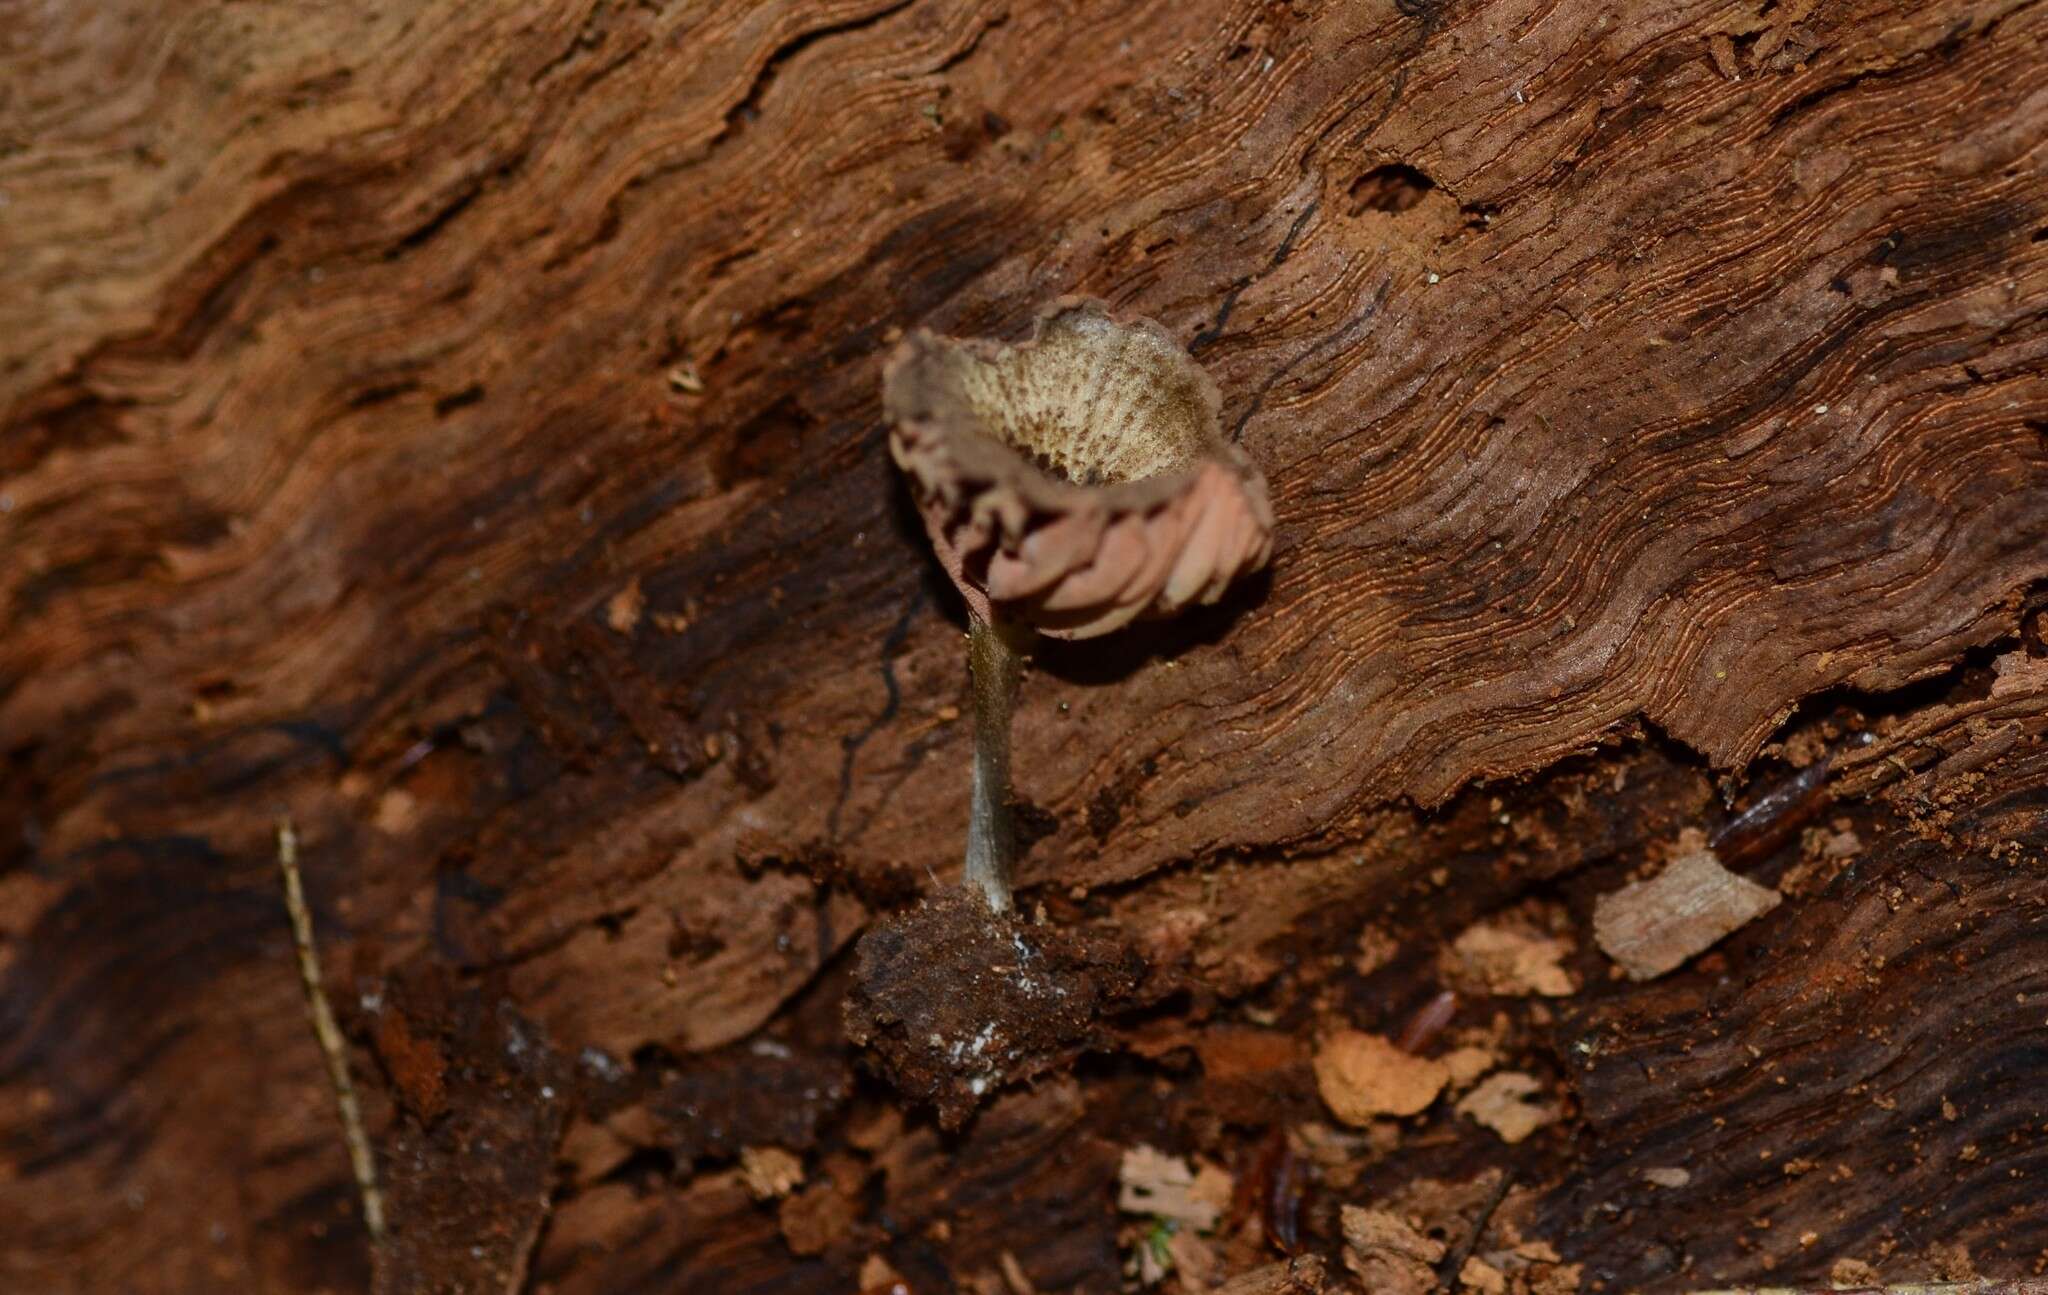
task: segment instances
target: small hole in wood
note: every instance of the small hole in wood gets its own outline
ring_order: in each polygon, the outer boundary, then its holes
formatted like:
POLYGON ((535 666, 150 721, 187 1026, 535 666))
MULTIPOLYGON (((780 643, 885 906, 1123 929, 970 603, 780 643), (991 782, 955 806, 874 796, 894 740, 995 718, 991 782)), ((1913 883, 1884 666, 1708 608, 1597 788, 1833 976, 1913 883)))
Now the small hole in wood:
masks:
POLYGON ((1416 168, 1401 163, 1389 163, 1375 168, 1363 174, 1349 186, 1347 207, 1349 215, 1356 216, 1370 210, 1397 214, 1415 208, 1436 186, 1435 182, 1416 168))

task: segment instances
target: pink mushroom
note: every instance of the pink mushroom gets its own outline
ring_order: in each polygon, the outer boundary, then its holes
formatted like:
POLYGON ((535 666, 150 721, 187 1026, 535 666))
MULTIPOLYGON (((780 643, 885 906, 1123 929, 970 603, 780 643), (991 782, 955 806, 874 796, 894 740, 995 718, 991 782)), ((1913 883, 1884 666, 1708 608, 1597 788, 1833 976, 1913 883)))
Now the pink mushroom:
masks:
POLYGON ((945 338, 921 331, 903 340, 886 369, 884 384, 893 456, 907 476, 940 559, 978 618, 1018 621, 1054 638, 1083 639, 1111 632, 1140 616, 1173 614, 1192 602, 1215 603, 1235 577, 1259 569, 1271 554, 1272 515, 1263 478, 1248 458, 1220 434, 1216 385, 1159 324, 1149 320, 1115 321, 1098 301, 1067 298, 1041 312, 1032 340, 1020 345, 945 338))
POLYGON ((1193 603, 1215 603, 1234 579, 1262 567, 1270 556, 1273 519, 1263 478, 1252 462, 1220 433, 1217 386, 1163 327, 1147 318, 1120 323, 1097 301, 1064 297, 1039 313, 1031 340, 1017 346, 916 332, 901 342, 884 371, 884 400, 893 457, 906 476, 939 558, 971 609, 977 753, 966 874, 998 912, 1008 909, 1013 834, 1008 819, 1008 721, 1030 632, 1078 640, 1110 633, 1140 617, 1170 615, 1193 603))

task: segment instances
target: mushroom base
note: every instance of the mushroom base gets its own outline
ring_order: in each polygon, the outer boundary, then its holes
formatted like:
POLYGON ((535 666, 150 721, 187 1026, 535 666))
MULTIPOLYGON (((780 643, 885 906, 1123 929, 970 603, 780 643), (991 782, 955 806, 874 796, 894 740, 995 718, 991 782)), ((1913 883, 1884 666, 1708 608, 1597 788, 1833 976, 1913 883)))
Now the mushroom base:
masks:
POLYGON ((1026 922, 1013 913, 993 913, 976 892, 950 888, 912 909, 879 922, 859 940, 855 983, 845 1003, 847 1037, 866 1048, 889 1081, 907 1097, 936 1105, 942 1127, 958 1128, 987 1097, 1005 1085, 1059 1068, 1095 1043, 1103 1014, 1133 1003, 1147 972, 1144 960, 1114 938, 1026 922))

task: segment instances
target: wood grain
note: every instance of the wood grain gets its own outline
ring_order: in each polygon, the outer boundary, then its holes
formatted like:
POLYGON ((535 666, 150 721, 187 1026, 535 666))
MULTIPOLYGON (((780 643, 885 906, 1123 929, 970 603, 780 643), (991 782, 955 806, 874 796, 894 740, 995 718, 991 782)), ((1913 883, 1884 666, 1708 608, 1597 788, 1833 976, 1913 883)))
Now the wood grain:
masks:
MULTIPOLYGON (((717 1049, 771 1021, 868 920, 956 868, 968 738, 962 617, 925 553, 883 448, 877 366, 898 329, 1015 336, 1042 300, 1079 291, 1166 322, 1223 385, 1223 423, 1266 470, 1280 527, 1272 576, 1209 616, 1040 653, 1016 726, 1017 781, 1045 832, 1023 864, 1024 899, 1111 886, 1126 905, 1207 865, 1325 859, 1497 781, 1649 732, 1712 773, 1737 775, 1805 701, 1905 688, 2010 635, 2048 567, 2047 7, 2018 0, 1679 3, 862 0, 229 6, 125 2, 0 13, 0 1082, 0 1279, 34 1290, 361 1289, 347 1226, 347 1173, 291 978, 264 824, 289 811, 339 999, 378 968, 428 960, 495 973, 564 1050, 717 1049), (633 587, 645 611, 614 629, 607 604, 633 587)), ((1439 856, 1480 870, 1485 837, 1419 834, 1380 872, 1330 884, 1367 912, 1439 856)), ((1619 1088, 1595 1121, 1634 1129, 1619 1088)), ((1244 924, 1284 932, 1297 898, 1244 924)), ((2013 943, 1981 952, 2010 978, 2013 943)))
POLYGON ((1751 937, 1739 934, 1734 975, 1650 990, 1574 1012, 1560 1024, 1558 1054, 1568 1065, 1595 1148, 1580 1176, 1553 1193, 1548 1223, 1599 1260, 1592 1276, 1626 1287, 1761 1283, 1774 1274, 1818 1282, 1835 1257, 1925 1256, 1935 1246, 1964 1246, 1986 1274, 2026 1274, 2048 1235, 2038 1204, 2048 1164, 2048 1100, 2037 1081, 2048 1017, 2048 856, 2043 855, 2048 761, 2037 742, 2027 754, 2005 760, 1955 807, 1942 840, 1907 831, 1839 877, 1825 896, 1751 937), (1674 1189, 1643 1180, 1646 1167, 1686 1167, 1692 1181, 1674 1189))

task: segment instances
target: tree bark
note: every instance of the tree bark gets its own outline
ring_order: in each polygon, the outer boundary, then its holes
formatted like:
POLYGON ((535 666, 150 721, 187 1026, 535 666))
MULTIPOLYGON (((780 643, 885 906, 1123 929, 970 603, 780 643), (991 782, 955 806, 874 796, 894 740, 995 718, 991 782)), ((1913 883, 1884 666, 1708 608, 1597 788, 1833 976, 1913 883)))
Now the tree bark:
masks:
POLYGON ((1411 1153, 1324 1175, 1303 1222, 1341 1290, 1334 1208, 1493 1168, 1512 1174, 1500 1217, 1610 1289, 1812 1282, 1844 1256, 1911 1278, 1963 1263, 2019 1277, 2048 1249, 2048 1120, 2038 1076, 2048 991, 2048 684, 2040 638, 2048 553, 2048 6, 2016 0, 1358 0, 860 0, 231 6, 122 2, 14 8, 0 40, 0 1286, 47 1291, 367 1290, 371 1266, 277 887, 271 824, 290 815, 325 967, 384 1148, 451 1177, 495 1127, 525 1129, 486 1266, 455 1243, 415 1261, 447 1290, 489 1290, 531 1265, 531 1290, 848 1291, 879 1254, 922 1295, 978 1279, 1007 1249, 1041 1291, 1118 1289, 1117 1153, 1149 1140, 1249 1175, 1264 1131, 1324 1120, 1304 1058, 1333 1021, 1388 1033, 1439 988, 1438 951, 1469 924, 1538 903, 1576 933, 1571 998, 1466 1000, 1457 1018, 1547 1085, 1560 1120, 1514 1148, 1443 1108, 1405 1131, 1411 1153), (962 609, 931 561, 883 446, 879 364, 904 330, 1016 337, 1043 300, 1078 291, 1165 323, 1222 384, 1225 427, 1266 470, 1279 524, 1272 574, 1207 614, 1038 651, 1014 721, 1019 910, 1116 931, 1180 987, 1074 1077, 1004 1094, 957 1140, 892 1102, 837 1032, 854 938, 959 872, 971 739, 962 609), (1825 752, 1829 802, 1748 867, 1787 902, 1668 979, 1614 982, 1590 940, 1592 903, 1825 752), (795 1150, 807 1181, 781 1204, 758 1203, 737 1157, 749 1145, 795 1150), (1368 926, 1399 948, 1369 973, 1350 963, 1368 926), (1829 879, 1822 840, 1847 831, 1861 848, 1829 879))

